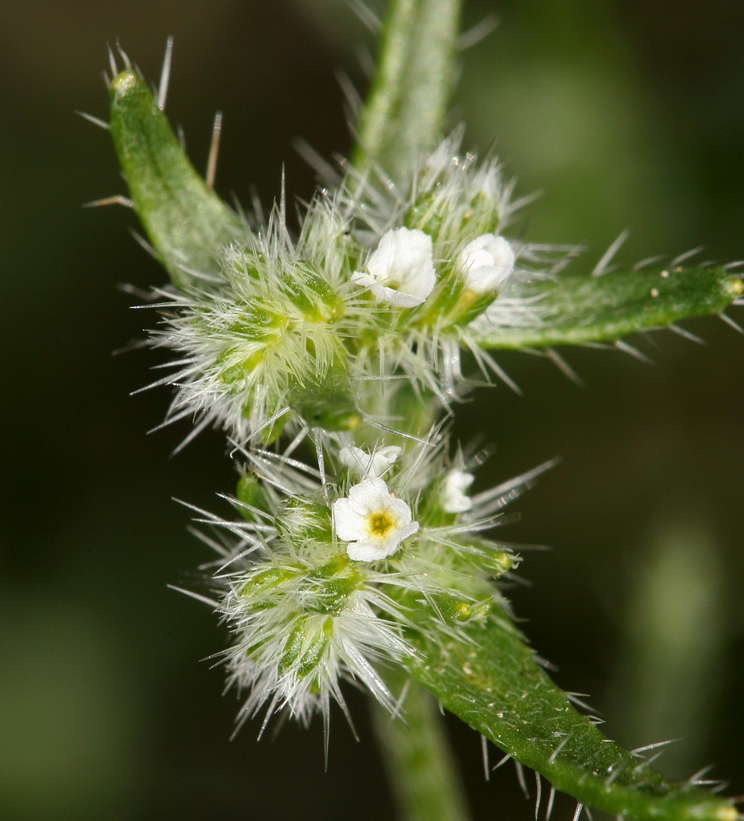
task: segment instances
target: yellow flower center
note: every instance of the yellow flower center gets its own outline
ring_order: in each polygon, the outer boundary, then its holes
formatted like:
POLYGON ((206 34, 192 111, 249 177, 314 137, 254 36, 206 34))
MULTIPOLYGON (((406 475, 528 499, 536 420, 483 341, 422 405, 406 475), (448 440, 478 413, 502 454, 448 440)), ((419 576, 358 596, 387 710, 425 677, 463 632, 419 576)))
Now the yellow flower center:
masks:
POLYGON ((371 514, 368 518, 368 527, 370 534, 371 534, 377 537, 383 537, 395 523, 388 513, 383 511, 378 513, 371 514))

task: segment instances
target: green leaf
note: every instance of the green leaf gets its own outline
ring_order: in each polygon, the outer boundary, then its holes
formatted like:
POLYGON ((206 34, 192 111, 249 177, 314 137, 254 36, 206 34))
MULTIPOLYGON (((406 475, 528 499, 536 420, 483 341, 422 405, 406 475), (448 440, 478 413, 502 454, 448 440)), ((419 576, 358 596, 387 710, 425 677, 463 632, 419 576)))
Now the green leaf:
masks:
MULTIPOLYGON (((739 817, 732 803, 687 783, 670 783, 643 760, 606 739, 589 718, 574 711, 566 696, 536 663, 532 651, 503 612, 497 612, 485 620, 463 625, 461 638, 435 639, 429 635, 440 631, 409 631, 407 637, 421 653, 422 660, 410 664, 412 676, 438 698, 441 704, 515 759, 540 773, 558 790, 569 794, 582 803, 635 821, 735 821, 739 817)), ((410 616, 419 620, 425 617, 420 606, 411 608, 410 616)))
POLYGON ((377 161, 394 180, 402 180, 413 174, 415 157, 434 148, 442 135, 443 123, 454 82, 454 67, 459 29, 461 0, 390 0, 383 29, 375 76, 360 118, 358 141, 352 155, 352 164, 363 170, 372 158, 377 161))
POLYGON ((144 227, 148 237, 176 286, 180 288, 209 287, 211 282, 222 277, 217 257, 221 248, 245 235, 245 229, 237 218, 205 183, 192 166, 146 84, 134 71, 127 70, 115 77, 110 88, 111 106, 110 129, 121 167, 128 184, 134 208, 144 227))
POLYGON ((668 270, 650 269, 613 273, 599 277, 579 276, 561 276, 556 280, 536 280, 521 287, 512 295, 528 308, 529 313, 511 314, 507 302, 501 309, 498 298, 488 312, 490 323, 480 318, 470 328, 478 344, 485 348, 507 348, 542 347, 617 340, 627 334, 665 326, 684 318, 723 312, 744 290, 744 283, 722 268, 696 268, 668 270))

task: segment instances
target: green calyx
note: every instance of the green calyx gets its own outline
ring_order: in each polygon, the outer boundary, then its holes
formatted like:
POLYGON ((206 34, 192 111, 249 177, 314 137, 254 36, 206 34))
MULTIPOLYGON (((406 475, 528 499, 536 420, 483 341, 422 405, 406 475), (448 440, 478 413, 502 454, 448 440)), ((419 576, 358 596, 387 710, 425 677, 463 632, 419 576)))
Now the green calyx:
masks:
POLYGON ((277 530, 280 536, 288 542, 299 547, 311 541, 330 544, 332 535, 331 518, 327 505, 320 503, 314 503, 298 498, 287 498, 280 503, 277 509, 275 518, 277 530))
POLYGON ((292 630, 287 639, 284 652, 278 668, 280 674, 285 674, 292 669, 298 678, 305 678, 316 669, 321 660, 333 633, 333 623, 331 618, 326 618, 319 627, 316 623, 311 629, 308 619, 300 621, 292 630))
POLYGON ((263 609, 275 606, 277 602, 275 595, 276 589, 288 582, 296 580, 301 570, 300 568, 271 567, 267 569, 252 572, 247 580, 243 582, 240 588, 240 594, 246 601, 245 605, 251 609, 263 609))
POLYGON ((288 394, 290 407, 309 427, 332 431, 353 431, 362 423, 362 416, 352 396, 348 371, 340 367, 334 367, 323 380, 308 380, 303 384, 291 383, 288 394))
POLYGON ((460 190, 450 196, 442 183, 437 182, 432 189, 425 191, 416 198, 403 217, 402 224, 409 229, 419 229, 430 235, 434 242, 453 243, 467 238, 471 239, 486 233, 494 233, 499 225, 498 202, 482 192, 474 194, 466 190, 460 190))

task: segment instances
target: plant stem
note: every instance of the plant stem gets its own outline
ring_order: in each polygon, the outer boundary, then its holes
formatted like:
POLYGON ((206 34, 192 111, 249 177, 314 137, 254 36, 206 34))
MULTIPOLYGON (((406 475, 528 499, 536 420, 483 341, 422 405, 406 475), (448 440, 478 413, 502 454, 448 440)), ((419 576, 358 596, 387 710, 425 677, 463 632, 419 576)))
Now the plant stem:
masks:
POLYGON ((360 118, 358 140, 352 155, 352 164, 363 170, 372 159, 378 162, 389 176, 397 182, 402 182, 414 172, 416 156, 432 150, 442 135, 443 122, 454 82, 453 68, 459 30, 461 0, 390 0, 382 32, 377 71, 360 118))
MULTIPOLYGON (((373 726, 395 800, 399 821, 469 821, 470 817, 454 758, 449 746, 436 700, 418 684, 411 682, 404 704, 402 716, 406 724, 399 718, 392 719, 389 713, 376 702, 372 703, 373 726)), ((398 673, 387 677, 395 692, 404 686, 406 678, 398 673)))

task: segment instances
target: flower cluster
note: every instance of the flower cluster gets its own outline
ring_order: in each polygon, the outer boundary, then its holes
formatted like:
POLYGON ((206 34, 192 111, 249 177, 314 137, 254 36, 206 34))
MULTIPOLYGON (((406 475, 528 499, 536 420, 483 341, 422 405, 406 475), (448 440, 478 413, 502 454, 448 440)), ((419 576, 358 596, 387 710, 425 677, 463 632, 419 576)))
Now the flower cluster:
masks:
MULTIPOLYGON (((231 633, 231 645, 218 656, 243 700, 236 727, 263 712, 260 734, 279 712, 307 725, 317 712, 323 715, 327 760, 331 702, 335 700, 352 724, 342 684, 361 686, 395 717, 402 713, 407 684, 397 700, 388 683, 406 671, 482 734, 486 773, 488 738, 513 758, 521 781, 524 761, 579 798, 576 820, 585 801, 636 816, 695 814, 718 821, 737 817, 732 804, 692 795, 695 781, 674 785, 649 770, 639 778, 635 756, 609 744, 545 677, 512 622, 498 582, 521 561, 509 546, 493 539, 503 511, 551 462, 484 492, 475 492, 475 470, 485 456, 452 447, 446 425, 456 403, 477 383, 462 374, 461 357, 469 352, 484 377, 511 382, 487 352, 494 348, 539 348, 569 371, 551 345, 608 342, 640 356, 620 340, 627 333, 671 324, 676 318, 723 311, 744 292, 742 280, 708 264, 685 272, 680 255, 668 269, 627 272, 599 281, 624 234, 609 248, 589 277, 555 277, 578 249, 520 243, 506 236, 516 203, 496 161, 461 152, 461 129, 426 154, 436 135, 434 88, 411 97, 405 83, 388 97, 384 78, 409 71, 417 84, 427 72, 443 88, 445 72, 431 68, 449 61, 455 40, 441 37, 447 14, 434 3, 400 14, 395 3, 385 26, 397 68, 389 72, 387 48, 360 125, 354 161, 301 209, 299 235, 288 230, 284 194, 266 222, 259 204, 253 216, 231 211, 212 190, 220 124, 216 121, 206 181, 198 176, 163 113, 170 66, 170 42, 157 100, 122 51, 126 69, 120 73, 111 52, 111 120, 108 125, 133 199, 109 198, 133 206, 173 284, 155 291, 162 321, 150 344, 176 353, 171 374, 155 382, 176 389, 164 425, 188 417, 195 425, 183 445, 208 425, 225 430, 241 473, 232 503, 235 518, 227 519, 199 510, 199 521, 214 531, 199 534, 218 555, 208 579, 212 596, 190 594, 211 604, 231 633), (405 54, 408 29, 415 34, 416 48, 405 54)), ((427 739, 418 739, 415 756, 397 750, 404 769, 423 754, 427 739)), ((441 751, 434 751, 428 772, 445 772, 441 751)), ((431 797, 415 809, 428 815, 431 797)), ((450 4, 452 33, 458 5, 450 4)))
POLYGON ((488 491, 471 494, 477 459, 454 453, 436 415, 469 387, 460 369, 461 349, 471 350, 485 375, 497 367, 470 332, 477 322, 487 322, 495 304, 510 305, 524 279, 535 276, 536 254, 501 235, 513 207, 494 160, 479 165, 473 155, 460 156, 459 132, 443 142, 403 189, 378 185, 351 169, 336 189, 320 191, 308 206, 297 238, 287 230, 282 203, 257 230, 245 226, 245 239, 219 249, 220 276, 207 287, 197 284, 159 290, 162 324, 152 336, 153 344, 176 351, 175 373, 158 381, 177 388, 166 422, 193 416, 193 436, 208 424, 224 428, 243 461, 234 505, 243 519, 237 523, 205 513, 202 520, 230 537, 204 539, 219 552, 213 602, 235 638, 223 655, 231 683, 246 694, 238 725, 265 708, 264 723, 284 709, 304 724, 319 710, 327 726, 331 699, 346 709, 340 681, 359 683, 392 712, 396 701, 385 683, 384 668, 416 660, 408 631, 422 628, 432 637, 457 635, 458 624, 486 617, 494 604, 504 604, 496 581, 518 564, 518 556, 488 536, 503 509, 540 470, 488 491), (308 441, 314 445, 316 468, 294 458, 294 452, 308 441), (415 626, 407 615, 414 607, 427 613, 415 626))
MULTIPOLYGON (((460 370, 461 351, 471 351, 486 378, 499 368, 478 344, 477 324, 505 320, 514 324, 524 320, 521 286, 547 270, 537 250, 508 240, 502 233, 515 207, 495 161, 480 162, 461 151, 458 131, 421 162, 419 169, 396 186, 379 170, 363 175, 351 166, 335 186, 320 190, 304 210, 298 236, 287 229, 284 198, 268 217, 238 219, 195 179, 188 164, 181 169, 212 220, 204 236, 174 255, 171 234, 154 241, 176 284, 155 291, 162 321, 150 344, 176 353, 172 373, 155 382, 176 388, 165 424, 189 417, 195 424, 186 442, 206 426, 222 427, 240 460, 241 477, 231 502, 241 517, 237 522, 200 511, 199 520, 220 533, 201 536, 218 554, 211 580, 214 604, 234 639, 222 656, 230 683, 245 695, 237 726, 264 709, 263 727, 280 710, 307 724, 319 710, 327 730, 332 699, 348 714, 340 682, 347 680, 364 687, 393 713, 396 700, 385 682, 385 668, 419 661, 411 631, 422 631, 430 640, 456 636, 464 623, 486 619, 495 605, 505 605, 497 581, 516 566, 520 558, 490 536, 504 508, 544 467, 490 490, 472 494, 475 467, 483 458, 453 450, 439 414, 471 387, 460 370), (307 443, 314 451, 314 465, 294 456, 307 443)), ((148 91, 129 70, 112 80, 112 94, 151 111, 170 150, 180 151, 148 91)))
MULTIPOLYGON (((222 428, 239 444, 268 445, 282 434, 311 430, 352 431, 365 421, 384 423, 399 393, 409 417, 411 389, 421 405, 433 397, 446 409, 467 386, 460 367, 462 349, 472 352, 485 377, 500 371, 471 330, 491 321, 523 322, 524 302, 514 298, 523 280, 535 276, 535 253, 500 234, 514 208, 495 161, 479 165, 472 154, 461 157, 457 132, 431 155, 406 190, 381 192, 367 179, 360 179, 352 169, 336 190, 321 190, 307 207, 298 238, 291 237, 280 206, 256 232, 245 227, 245 238, 219 250, 220 284, 161 290, 158 306, 164 313, 163 325, 152 335, 152 345, 176 351, 175 372, 155 382, 177 387, 166 422, 193 417, 197 431, 211 424, 222 428)), ((412 432, 421 425, 409 426, 399 432, 412 432)))
POLYGON ((317 710, 327 719, 331 698, 347 711, 339 682, 345 679, 359 683, 392 712, 396 703, 378 667, 412 661, 417 653, 405 637, 411 624, 405 613, 421 601, 428 609, 430 634, 450 634, 461 623, 486 617, 493 604, 503 602, 495 581, 520 561, 510 548, 487 537, 484 532, 497 525, 500 513, 546 466, 491 490, 467 496, 473 477, 462 455, 450 463, 447 437, 435 427, 423 441, 368 450, 330 440, 324 455, 325 475, 281 452, 242 448, 243 472, 233 504, 242 513, 241 523, 206 514, 200 520, 233 535, 231 541, 204 538, 220 555, 215 581, 215 603, 236 639, 224 655, 231 683, 248 693, 239 717, 240 724, 266 706, 263 728, 274 713, 284 709, 305 725, 317 710))

